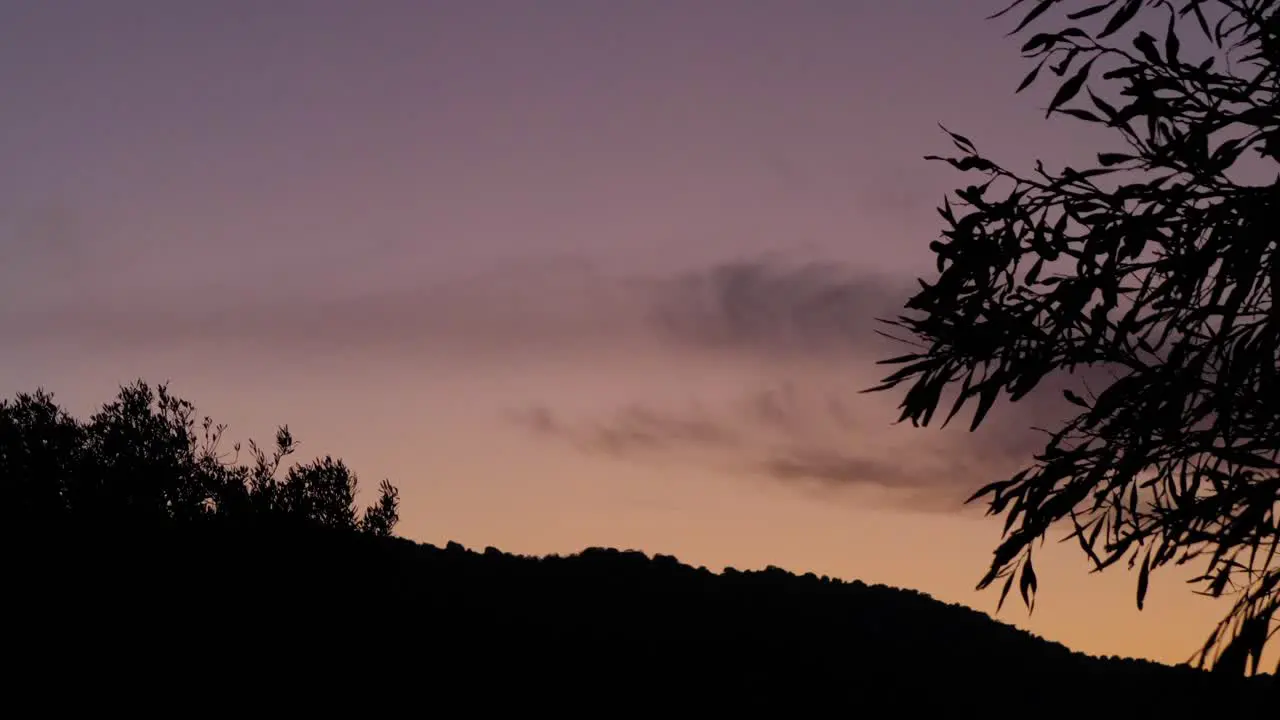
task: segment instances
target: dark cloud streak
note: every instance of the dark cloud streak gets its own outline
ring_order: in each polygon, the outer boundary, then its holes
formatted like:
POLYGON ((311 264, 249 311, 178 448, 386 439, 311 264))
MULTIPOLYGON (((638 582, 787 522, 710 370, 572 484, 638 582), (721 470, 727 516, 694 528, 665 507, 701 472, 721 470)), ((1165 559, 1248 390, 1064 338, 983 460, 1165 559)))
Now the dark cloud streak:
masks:
POLYGON ((727 263, 659 277, 610 276, 579 262, 535 268, 510 268, 449 285, 393 288, 342 298, 321 293, 266 300, 268 287, 256 295, 159 296, 88 303, 43 304, 11 308, 0 317, 0 327, 11 340, 32 342, 70 340, 119 345, 170 345, 200 342, 310 351, 331 347, 410 348, 423 345, 477 349, 527 348, 574 352, 635 342, 669 350, 712 351, 767 357, 843 357, 871 352, 877 316, 897 313, 910 286, 832 263, 786 264, 765 259, 727 263))
POLYGON ((1070 407, 1055 390, 1059 382, 1050 382, 1043 391, 997 409, 977 432, 954 426, 945 429, 892 427, 892 411, 885 404, 868 401, 869 396, 837 391, 820 385, 786 381, 750 392, 711 411, 701 406, 693 411, 637 405, 570 423, 549 407, 537 407, 523 414, 521 424, 545 438, 568 443, 580 450, 632 462, 677 457, 705 465, 790 484, 834 490, 866 488, 887 491, 889 502, 918 511, 964 510, 963 500, 987 482, 1004 478, 1031 463, 1048 439, 1032 425, 1053 427, 1070 413, 1070 407))
POLYGON ((761 469, 768 475, 783 481, 810 480, 837 485, 874 485, 889 488, 912 488, 927 484, 927 479, 911 472, 900 463, 846 454, 830 449, 795 448, 778 454, 761 462, 761 469))
POLYGON ((874 385, 885 368, 872 363, 898 351, 876 333, 876 318, 897 316, 915 287, 914 279, 886 277, 833 263, 792 263, 763 259, 723 263, 661 277, 611 277, 579 262, 510 269, 444 286, 395 289, 343 299, 259 303, 245 296, 205 308, 190 299, 119 306, 6 308, 0 315, 0 327, 10 342, 43 339, 106 339, 122 344, 248 343, 259 348, 304 351, 351 349, 383 353, 428 348, 457 349, 464 353, 536 350, 583 359, 602 351, 632 346, 641 352, 754 358, 791 375, 786 382, 745 393, 734 406, 717 410, 655 407, 645 403, 626 404, 600 418, 570 424, 554 403, 525 412, 517 420, 536 436, 567 441, 582 451, 630 459, 672 455, 744 459, 762 474, 788 483, 803 478, 833 486, 875 485, 949 494, 1011 463, 1029 463, 1046 439, 1030 427, 1053 428, 1075 411, 1062 397, 1062 388, 1079 389, 1086 380, 1097 390, 1111 380, 1106 368, 1085 368, 1079 376, 1054 375, 1019 403, 1000 402, 979 432, 917 430, 920 450, 891 458, 875 443, 896 417, 893 406, 902 392, 868 395, 833 390, 789 361, 815 362, 845 372, 862 389, 874 385), (938 459, 936 448, 944 448, 954 460, 938 459))
POLYGON ((875 318, 899 315, 914 285, 830 263, 786 264, 757 261, 725 264, 675 279, 658 297, 650 317, 661 336, 677 344, 737 352, 760 352, 771 356, 800 355, 839 356, 866 352, 880 342, 875 318))
POLYGON ((514 414, 515 422, 540 436, 567 441, 583 450, 620 458, 632 458, 688 449, 733 449, 741 444, 740 434, 732 428, 697 410, 683 412, 663 411, 640 405, 632 405, 621 409, 602 419, 582 424, 569 424, 547 406, 536 406, 514 414))

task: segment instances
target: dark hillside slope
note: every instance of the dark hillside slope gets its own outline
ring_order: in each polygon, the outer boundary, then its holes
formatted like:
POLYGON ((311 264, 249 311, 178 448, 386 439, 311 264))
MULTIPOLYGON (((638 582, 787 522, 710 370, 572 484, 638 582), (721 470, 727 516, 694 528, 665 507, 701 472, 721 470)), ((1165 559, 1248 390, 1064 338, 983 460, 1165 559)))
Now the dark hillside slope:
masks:
POLYGON ((5 564, 10 582, 10 646, 59 667, 70 658, 94 666, 97 674, 121 669, 103 660, 124 647, 161 665, 192 667, 191 662, 269 662, 283 673, 376 663, 381 671, 412 675, 415 688, 444 698, 481 679, 490 689, 518 679, 572 678, 584 688, 659 686, 739 701, 767 696, 821 698, 840 703, 880 698, 903 702, 940 701, 954 708, 990 708, 1004 696, 1082 698, 1106 706, 1187 711, 1200 702, 1220 713, 1256 700, 1264 681, 1232 681, 1183 668, 1086 657, 960 606, 944 604, 917 592, 777 571, 714 573, 684 565, 669 557, 594 548, 569 557, 521 557, 489 549, 483 553, 331 531, 269 531, 209 527, 122 536, 62 536, 7 542, 5 564))

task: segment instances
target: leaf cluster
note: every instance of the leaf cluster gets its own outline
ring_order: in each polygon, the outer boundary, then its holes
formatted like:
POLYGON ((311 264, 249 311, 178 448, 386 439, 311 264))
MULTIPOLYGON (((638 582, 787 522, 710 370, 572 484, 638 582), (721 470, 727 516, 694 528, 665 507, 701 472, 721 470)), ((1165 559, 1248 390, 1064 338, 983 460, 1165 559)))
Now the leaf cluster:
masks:
POLYGON ((1052 375, 1105 372, 1109 385, 1064 393, 1077 413, 1052 432, 1029 466, 974 493, 1005 520, 1003 538, 979 587, 1002 581, 1002 603, 1016 581, 1029 608, 1038 585, 1031 554, 1053 525, 1066 524, 1097 572, 1123 560, 1138 570, 1137 603, 1142 608, 1152 573, 1169 564, 1201 563, 1201 593, 1239 596, 1234 607, 1196 657, 1226 672, 1256 671, 1264 644, 1280 629, 1280 569, 1275 562, 1280 540, 1280 312, 1273 303, 1280 276, 1275 225, 1279 187, 1274 181, 1246 182, 1248 175, 1274 174, 1280 130, 1280 0, 1017 0, 994 17, 1022 10, 1013 33, 1025 32, 1062 10, 1059 29, 1031 33, 1021 50, 1034 64, 1018 93, 1046 77, 1058 78, 1045 112, 1106 128, 1123 142, 1124 151, 1099 152, 1095 162, 1053 171, 1037 160, 1033 173, 1016 173, 983 156, 969 138, 945 129, 958 154, 928 157, 981 177, 938 208, 947 227, 931 245, 939 273, 910 299, 902 316, 884 321, 905 333, 917 350, 882 362, 898 367, 870 392, 906 386, 899 420, 927 426, 941 407, 947 423, 973 400, 972 430, 978 427, 1000 397, 1016 403, 1052 375), (1164 28, 1162 39, 1130 27, 1150 15, 1164 28), (943 392, 958 387, 949 410, 942 406, 943 392), (1209 49, 1205 58, 1191 57, 1192 45, 1209 49))

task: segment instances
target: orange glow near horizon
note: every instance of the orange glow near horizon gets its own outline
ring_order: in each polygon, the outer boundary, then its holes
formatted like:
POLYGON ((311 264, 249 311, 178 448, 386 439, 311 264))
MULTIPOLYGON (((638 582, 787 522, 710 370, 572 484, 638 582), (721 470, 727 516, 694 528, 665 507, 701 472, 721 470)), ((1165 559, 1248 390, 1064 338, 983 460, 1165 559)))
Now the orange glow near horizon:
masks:
MULTIPOLYGON (((1052 403, 1006 408, 987 430, 892 427, 897 397, 859 395, 883 370, 872 320, 900 308, 900 290, 933 273, 934 206, 968 180, 922 155, 951 151, 939 121, 1012 167, 1091 157, 1111 138, 1043 116, 1044 96, 1012 93, 1026 71, 1008 26, 982 19, 1004 2, 657 2, 353 3, 342 0, 119 3, 33 3, 0 11, 0 87, 7 88, 0 181, 0 386, 5 396, 43 386, 76 415, 87 415, 132 379, 162 382, 228 428, 228 440, 270 440, 277 424, 289 424, 304 456, 330 454, 345 459, 369 489, 385 476, 402 490, 402 536, 526 554, 573 553, 591 545, 638 549, 713 569, 777 567, 922 590, 937 598, 994 613, 998 590, 976 593, 1001 524, 958 502, 1026 457, 1025 424, 1053 416, 1052 403)), ((1041 588, 1033 616, 1012 598, 998 617, 1081 651, 1181 662, 1191 656, 1226 608, 1192 594, 1172 571, 1155 574, 1145 612, 1135 610, 1133 573, 1089 575, 1077 549, 1049 541, 1036 562, 1041 588)))

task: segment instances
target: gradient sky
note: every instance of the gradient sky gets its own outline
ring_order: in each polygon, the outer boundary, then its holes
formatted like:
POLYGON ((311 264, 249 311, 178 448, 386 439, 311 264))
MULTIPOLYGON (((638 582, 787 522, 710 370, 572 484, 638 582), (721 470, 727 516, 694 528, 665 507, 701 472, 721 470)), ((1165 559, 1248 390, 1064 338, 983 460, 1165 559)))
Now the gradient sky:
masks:
MULTIPOLYGON (((939 121, 1011 166, 1092 157, 1100 138, 1089 126, 1042 119, 1049 87, 1013 96, 1026 69, 1008 20, 983 20, 1004 2, 920 0, 627 1, 221 0, 216 2, 7 0, 0 5, 0 330, 5 394, 45 387, 73 412, 86 415, 132 378, 166 382, 241 439, 269 440, 276 424, 288 423, 306 453, 343 456, 370 488, 387 476, 403 491, 401 535, 541 555, 604 545, 667 553, 710 569, 780 567, 916 588, 993 613, 998 592, 975 592, 1001 525, 959 502, 979 485, 1017 469, 1035 444, 1024 427, 1061 411, 1047 399, 999 409, 981 432, 891 427, 897 396, 856 394, 883 374, 872 362, 893 350, 872 333, 873 317, 895 312, 918 275, 932 273, 928 245, 941 227, 933 208, 962 176, 921 156, 951 150, 939 121)), ((1134 575, 1091 575, 1075 546, 1047 544, 1037 562, 1042 590, 1033 616, 1014 601, 998 617, 1083 651, 1184 661, 1226 608, 1191 594, 1173 571, 1156 574, 1145 612, 1134 608, 1134 575)))

